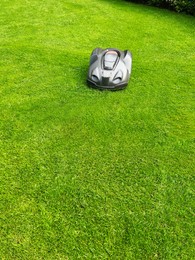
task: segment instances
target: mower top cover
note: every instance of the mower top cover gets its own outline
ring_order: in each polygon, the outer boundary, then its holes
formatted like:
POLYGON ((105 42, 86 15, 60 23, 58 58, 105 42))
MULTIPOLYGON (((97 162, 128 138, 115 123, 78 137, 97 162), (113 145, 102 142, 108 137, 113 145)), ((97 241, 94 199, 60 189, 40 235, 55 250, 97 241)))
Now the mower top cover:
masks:
POLYGON ((93 51, 90 58, 90 64, 88 74, 87 82, 93 87, 101 89, 108 89, 112 90, 123 89, 128 83, 130 77, 132 65, 132 55, 128 50, 122 51, 118 49, 109 48, 107 49, 96 48, 93 51))

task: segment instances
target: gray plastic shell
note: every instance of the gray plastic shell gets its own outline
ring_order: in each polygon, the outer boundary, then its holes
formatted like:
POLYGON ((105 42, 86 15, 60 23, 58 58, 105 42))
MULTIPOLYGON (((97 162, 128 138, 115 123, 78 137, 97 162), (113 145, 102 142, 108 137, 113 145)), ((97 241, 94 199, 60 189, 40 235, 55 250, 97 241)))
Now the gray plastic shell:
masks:
POLYGON ((90 62, 89 67, 87 81, 90 86, 101 89, 108 89, 112 90, 123 89, 127 86, 129 81, 132 69, 132 54, 128 50, 122 51, 118 49, 112 48, 103 49, 97 48, 93 50, 90 58, 90 62))

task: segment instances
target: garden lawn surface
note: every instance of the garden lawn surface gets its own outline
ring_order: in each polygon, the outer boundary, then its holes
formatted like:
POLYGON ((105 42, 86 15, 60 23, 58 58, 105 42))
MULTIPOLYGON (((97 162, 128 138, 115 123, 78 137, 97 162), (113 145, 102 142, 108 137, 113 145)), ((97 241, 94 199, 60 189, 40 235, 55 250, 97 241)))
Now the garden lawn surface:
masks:
POLYGON ((92 0, 42 0, 1 0, 0 7, 0 165, 0 259, 176 259, 193 259, 194 255, 194 192, 194 109, 193 99, 195 58, 194 28, 195 22, 194 17, 155 8, 120 1, 92 0), (94 90, 86 86, 86 79, 90 54, 95 47, 115 47, 123 50, 128 49, 133 53, 133 66, 132 75, 128 86, 125 90, 116 92, 94 90))

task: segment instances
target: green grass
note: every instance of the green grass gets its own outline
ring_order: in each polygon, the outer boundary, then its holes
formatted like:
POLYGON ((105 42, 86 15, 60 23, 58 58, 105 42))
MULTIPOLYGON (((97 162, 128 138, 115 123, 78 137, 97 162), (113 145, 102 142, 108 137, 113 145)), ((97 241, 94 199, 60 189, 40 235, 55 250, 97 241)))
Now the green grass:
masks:
POLYGON ((0 147, 0 259, 165 259, 193 259, 194 253, 194 192, 194 102, 193 104, 195 53, 194 32, 195 18, 150 7, 128 3, 124 1, 82 0, 53 1, 1 0, 0 7, 0 147), (132 50, 133 56, 133 68, 130 83, 124 91, 113 92, 93 90, 86 86, 86 78, 90 54, 95 47, 113 47, 132 50))

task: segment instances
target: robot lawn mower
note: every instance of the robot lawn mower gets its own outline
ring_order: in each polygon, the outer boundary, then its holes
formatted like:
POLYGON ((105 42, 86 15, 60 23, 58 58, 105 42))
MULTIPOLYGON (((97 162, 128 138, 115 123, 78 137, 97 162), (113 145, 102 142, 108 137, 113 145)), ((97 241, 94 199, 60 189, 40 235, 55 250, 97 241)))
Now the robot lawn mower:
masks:
POLYGON ((111 48, 105 49, 97 48, 93 50, 90 59, 90 64, 89 68, 87 81, 89 85, 96 88, 103 89, 115 90, 124 89, 127 85, 131 74, 132 62, 132 55, 128 50, 122 51, 118 49, 111 48))

